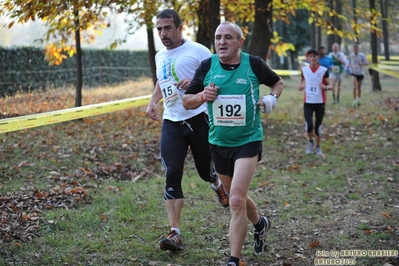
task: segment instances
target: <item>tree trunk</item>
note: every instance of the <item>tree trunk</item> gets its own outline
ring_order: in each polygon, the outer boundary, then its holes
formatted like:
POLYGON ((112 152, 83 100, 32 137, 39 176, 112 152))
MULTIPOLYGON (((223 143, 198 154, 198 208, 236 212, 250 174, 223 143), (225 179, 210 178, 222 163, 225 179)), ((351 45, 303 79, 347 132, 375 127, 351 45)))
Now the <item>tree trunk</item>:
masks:
POLYGON ((273 32, 272 17, 272 0, 255 0, 255 18, 252 37, 252 40, 249 46, 248 52, 251 54, 256 55, 260 57, 265 60, 267 56, 273 32))
POLYGON ((211 51, 213 47, 214 49, 214 37, 216 29, 219 25, 221 21, 220 20, 220 0, 210 0, 210 27, 211 51))
MULTIPOLYGON (((342 5, 341 0, 336 0, 336 9, 335 9, 338 14, 342 15, 342 5)), ((335 17, 336 23, 335 28, 336 26, 337 30, 342 31, 342 24, 339 18, 337 17, 335 17)), ((335 40, 334 42, 338 43, 340 46, 342 42, 342 38, 339 35, 335 35, 335 40)))
MULTIPOLYGON (((352 0, 353 15, 353 19, 355 23, 356 25, 357 23, 357 17, 356 4, 356 0, 352 0)), ((355 38, 355 43, 358 44, 359 42, 357 35, 359 33, 355 32, 354 33, 356 37, 355 38)))
POLYGON ((196 40, 197 42, 202 44, 208 48, 210 49, 211 48, 210 27, 210 0, 201 0, 197 11, 198 19, 198 30, 196 36, 196 40))
POLYGON ((380 4, 382 17, 382 26, 383 36, 384 52, 385 58, 386 60, 390 60, 389 43, 389 38, 388 21, 388 5, 389 0, 380 0, 380 4))
MULTIPOLYGON (((371 42, 372 58, 372 62, 373 64, 377 64, 377 36, 376 31, 371 28, 371 42)), ((379 72, 377 71, 373 71, 372 78, 372 84, 373 88, 371 89, 374 91, 380 91, 382 90, 379 78, 379 72)), ((369 0, 370 9, 371 13, 374 9, 375 11, 375 0, 369 0)), ((378 26, 374 23, 372 23, 372 26, 374 27, 378 26)))
MULTIPOLYGON (((327 36, 327 42, 326 51, 330 51, 331 48, 333 43, 334 43, 334 39, 335 35, 331 34, 327 36)), ((335 21, 334 17, 332 17, 327 14, 328 19, 329 19, 332 26, 335 27, 335 21)), ((329 0, 329 8, 333 10, 334 8, 334 0, 329 0)))
MULTIPOLYGON (((311 24, 311 47, 316 48, 317 44, 316 42, 317 38, 317 29, 315 21, 314 20, 311 24)), ((317 18, 317 14, 315 14, 315 19, 317 18)))
POLYGON ((322 44, 322 30, 321 26, 317 26, 316 29, 317 27, 317 42, 315 47, 317 50, 319 46, 320 47, 322 44))
POLYGON ((291 70, 292 69, 296 70, 300 68, 300 66, 298 62, 298 51, 296 50, 294 51, 289 51, 289 53, 291 57, 292 66, 291 70))
POLYGON ((148 53, 150 66, 151 70, 152 78, 154 86, 155 86, 157 79, 156 73, 155 56, 156 53, 154 39, 153 31, 153 27, 150 25, 146 25, 147 38, 148 42, 148 53))
POLYGON ((75 35, 76 53, 76 88, 75 103, 75 107, 83 106, 82 105, 82 85, 83 81, 82 54, 80 36, 80 30, 79 11, 75 9, 74 14, 75 35))
POLYGON ((196 41, 202 44, 212 50, 214 46, 214 34, 217 27, 220 23, 220 14, 219 16, 220 8, 220 0, 200 0, 199 7, 197 12, 199 24, 198 29, 196 37, 196 41))

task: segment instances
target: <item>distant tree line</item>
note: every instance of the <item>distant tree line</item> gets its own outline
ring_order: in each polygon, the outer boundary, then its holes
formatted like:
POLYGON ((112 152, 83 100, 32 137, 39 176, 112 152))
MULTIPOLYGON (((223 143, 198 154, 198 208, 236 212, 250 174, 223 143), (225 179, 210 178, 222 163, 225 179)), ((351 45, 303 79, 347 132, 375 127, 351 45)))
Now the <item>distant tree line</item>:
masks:
MULTIPOLYGON (((332 42, 346 42, 359 43, 368 35, 370 39, 372 54, 372 63, 377 63, 378 43, 383 38, 386 59, 389 60, 389 31, 397 32, 398 14, 390 11, 398 10, 399 1, 379 0, 354 0, 350 1, 334 0, 324 0, 320 1, 308 0, 287 0, 283 1, 271 0, 195 0, 179 1, 105 0, 101 1, 87 0, 66 1, 24 0, 18 1, 6 0, 0 2, 0 15, 7 15, 11 20, 6 26, 10 28, 15 24, 39 19, 47 22, 48 32, 39 40, 47 45, 45 55, 50 64, 59 65, 68 57, 74 56, 76 72, 76 96, 75 105, 80 107, 83 81, 83 70, 81 42, 91 42, 95 37, 97 32, 110 24, 106 15, 110 12, 127 14, 126 20, 129 24, 128 33, 134 33, 138 28, 145 27, 147 31, 148 52, 152 77, 155 83, 155 71, 154 56, 156 52, 154 44, 154 16, 163 8, 173 8, 180 14, 186 26, 193 28, 196 41, 201 43, 213 50, 213 37, 216 27, 223 19, 235 22, 243 29, 247 42, 244 47, 246 51, 265 59, 273 52, 281 59, 289 57, 287 53, 298 53, 300 46, 309 45, 316 48, 323 43, 323 38, 328 38, 326 47, 330 47, 332 42), (290 34, 284 34, 291 31, 280 22, 290 26, 296 24, 298 30, 305 29, 307 31, 297 31, 299 39, 293 41, 290 34), (303 22, 307 22, 308 26, 304 28, 303 22)), ((373 90, 380 90, 378 72, 373 77, 373 90)), ((122 40, 116 40, 109 48, 115 48, 122 40)))

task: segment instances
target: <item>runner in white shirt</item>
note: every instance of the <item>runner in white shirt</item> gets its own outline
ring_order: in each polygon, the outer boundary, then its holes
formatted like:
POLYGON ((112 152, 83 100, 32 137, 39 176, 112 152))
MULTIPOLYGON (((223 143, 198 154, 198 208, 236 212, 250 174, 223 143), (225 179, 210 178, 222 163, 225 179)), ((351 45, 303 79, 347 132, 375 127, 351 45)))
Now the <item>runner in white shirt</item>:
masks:
POLYGON ((317 50, 312 48, 307 53, 307 58, 309 62, 309 65, 302 68, 302 79, 299 88, 300 91, 304 91, 304 115, 306 123, 306 128, 309 142, 306 150, 306 154, 313 154, 314 143, 313 139, 316 135, 316 155, 323 156, 320 145, 322 132, 322 128, 321 127, 325 111, 326 95, 326 91, 333 89, 329 77, 329 73, 327 69, 319 64, 319 55, 317 50), (313 112, 316 115, 315 124, 313 127, 313 112))
POLYGON ((361 90, 362 83, 364 78, 364 71, 363 67, 367 65, 368 65, 368 61, 364 53, 359 52, 359 48, 358 44, 354 44, 354 52, 350 54, 349 59, 349 64, 350 70, 352 77, 353 89, 353 93, 354 101, 352 105, 354 107, 360 106, 361 90))
POLYGON ((163 98, 164 111, 161 138, 161 159, 166 171, 166 184, 164 190, 164 196, 167 213, 171 228, 168 235, 162 238, 159 244, 162 250, 180 251, 184 248, 180 230, 181 213, 184 205, 184 197, 182 187, 182 182, 185 159, 189 146, 193 157, 198 174, 205 181, 211 183, 220 203, 224 207, 229 207, 229 199, 213 167, 208 139, 209 122, 206 105, 204 104, 193 110, 186 110, 181 103, 183 95, 201 62, 211 56, 209 49, 202 45, 188 40, 184 40, 182 34, 182 23, 179 15, 174 10, 166 9, 157 14, 156 27, 160 38, 165 47, 155 55, 155 59, 157 70, 157 82, 151 99, 147 107, 146 113, 152 120, 160 120, 156 104, 163 98))

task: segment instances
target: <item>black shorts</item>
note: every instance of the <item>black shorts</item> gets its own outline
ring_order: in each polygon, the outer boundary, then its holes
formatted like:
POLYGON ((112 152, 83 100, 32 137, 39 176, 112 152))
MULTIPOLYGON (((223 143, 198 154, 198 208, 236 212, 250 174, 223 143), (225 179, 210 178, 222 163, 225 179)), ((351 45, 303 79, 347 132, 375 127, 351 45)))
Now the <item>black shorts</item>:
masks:
POLYGON ((261 158, 262 152, 262 141, 256 141, 237 147, 222 147, 215 145, 210 144, 211 155, 214 163, 215 168, 217 173, 228 176, 233 177, 234 171, 234 165, 236 160, 242 158, 250 158, 258 155, 258 162, 261 158))
POLYGON ((351 74, 352 76, 356 78, 357 81, 362 81, 364 79, 364 75, 351 74))

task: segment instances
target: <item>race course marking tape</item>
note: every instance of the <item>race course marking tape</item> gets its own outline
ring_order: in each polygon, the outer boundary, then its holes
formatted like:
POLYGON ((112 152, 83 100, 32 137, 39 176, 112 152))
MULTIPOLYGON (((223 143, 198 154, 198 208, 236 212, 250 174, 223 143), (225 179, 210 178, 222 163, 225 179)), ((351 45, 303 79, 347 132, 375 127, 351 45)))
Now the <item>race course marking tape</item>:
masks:
POLYGON ((2 133, 37 127, 57 123, 103 114, 141 106, 148 104, 151 95, 137 97, 90 105, 42 113, 29 115, 18 117, 3 119, 0 120, 0 134, 2 133))
POLYGON ((297 70, 292 70, 278 69, 274 69, 273 71, 280 76, 296 76, 300 75, 301 72, 297 70))
MULTIPOLYGON (((103 114, 141 106, 148 104, 151 94, 146 96, 144 96, 103 103, 90 105, 42 113, 10 118, 0 120, 0 134, 3 133, 15 131, 57 123, 103 114)), ((283 76, 299 75, 300 71, 288 70, 274 70, 278 75, 283 76)))
POLYGON ((379 64, 373 64, 372 67, 372 69, 382 73, 386 75, 394 77, 399 78, 399 70, 398 68, 394 68, 391 66, 386 66, 379 64))

